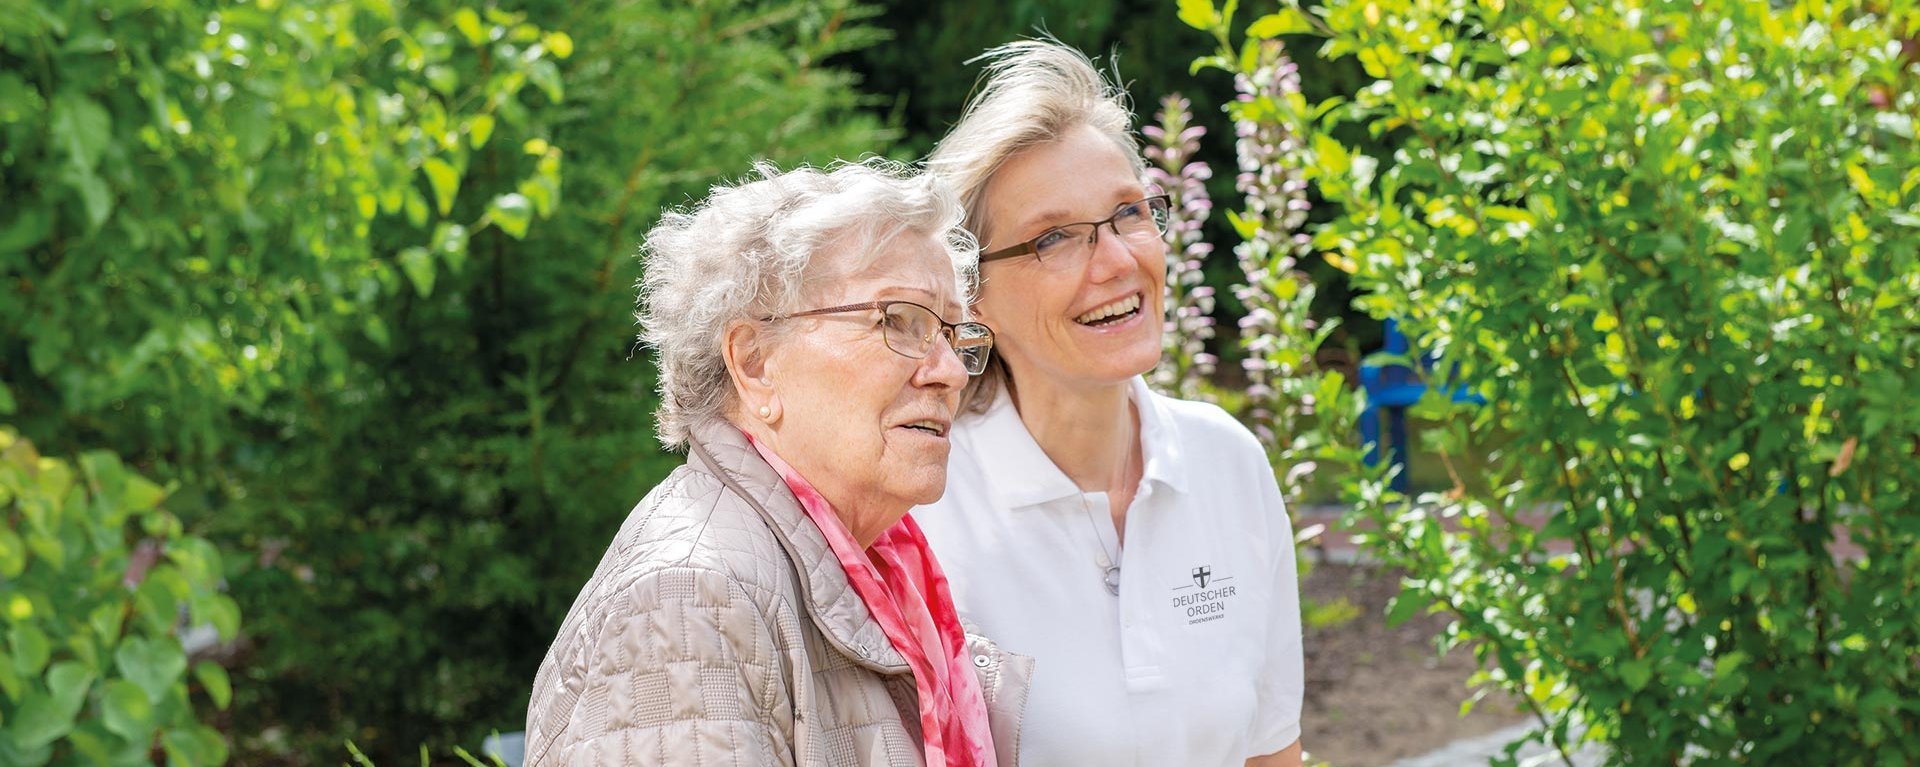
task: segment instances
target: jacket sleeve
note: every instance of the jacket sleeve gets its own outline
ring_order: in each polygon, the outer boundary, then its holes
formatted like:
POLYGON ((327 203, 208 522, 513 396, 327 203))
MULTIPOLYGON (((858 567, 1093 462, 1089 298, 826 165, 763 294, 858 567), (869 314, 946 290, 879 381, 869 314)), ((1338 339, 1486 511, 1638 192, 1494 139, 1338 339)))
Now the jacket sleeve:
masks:
POLYGON ((793 718, 791 701, 784 680, 784 652, 764 614, 741 582, 715 570, 682 566, 644 574, 608 596, 605 616, 582 627, 558 676, 565 690, 546 699, 558 710, 533 713, 551 735, 530 730, 536 752, 529 754, 528 767, 656 765, 792 765, 793 718))

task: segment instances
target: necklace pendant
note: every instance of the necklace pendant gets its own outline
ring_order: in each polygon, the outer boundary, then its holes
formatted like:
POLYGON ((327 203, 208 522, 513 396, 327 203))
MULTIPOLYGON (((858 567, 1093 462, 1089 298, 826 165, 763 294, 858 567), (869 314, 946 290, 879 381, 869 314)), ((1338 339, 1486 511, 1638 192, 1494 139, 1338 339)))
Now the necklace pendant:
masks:
POLYGON ((1106 567, 1104 574, 1104 584, 1109 593, 1117 597, 1119 595, 1120 577, 1120 567, 1116 565, 1106 567))

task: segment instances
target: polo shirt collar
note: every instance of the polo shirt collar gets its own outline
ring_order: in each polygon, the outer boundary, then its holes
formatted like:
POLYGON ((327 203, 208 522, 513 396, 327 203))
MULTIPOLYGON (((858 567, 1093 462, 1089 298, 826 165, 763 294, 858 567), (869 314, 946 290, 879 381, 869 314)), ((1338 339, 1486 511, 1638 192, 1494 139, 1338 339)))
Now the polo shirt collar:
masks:
MULTIPOLYGON (((988 409, 980 414, 970 430, 969 447, 982 469, 995 501, 1001 508, 1018 509, 1081 495, 1079 488, 1046 454, 1027 429, 1004 387, 988 409)), ((1143 482, 1154 482, 1173 490, 1185 492, 1188 472, 1181 453, 1177 427, 1160 397, 1151 393, 1142 377, 1135 377, 1129 384, 1129 397, 1140 413, 1141 437, 1144 449, 1143 482)))
POLYGON ((1145 457, 1143 480, 1155 482, 1177 492, 1186 492, 1190 466, 1183 454, 1178 426, 1169 409, 1172 399, 1152 393, 1143 377, 1136 377, 1131 381, 1130 393, 1140 412, 1142 441, 1145 457))

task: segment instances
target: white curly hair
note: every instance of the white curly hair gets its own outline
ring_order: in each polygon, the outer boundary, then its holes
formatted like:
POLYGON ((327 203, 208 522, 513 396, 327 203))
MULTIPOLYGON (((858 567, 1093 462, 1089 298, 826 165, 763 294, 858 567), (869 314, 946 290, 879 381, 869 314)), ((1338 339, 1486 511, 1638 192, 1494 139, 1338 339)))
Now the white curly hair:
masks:
MULTIPOLYGON (((683 447, 697 424, 729 415, 737 398, 721 350, 728 327, 737 321, 795 311, 823 276, 810 268, 821 249, 831 247, 879 259, 893 239, 912 233, 941 243, 953 265, 956 294, 963 303, 970 301, 979 252, 974 239, 963 226, 964 212, 954 197, 931 176, 881 158, 823 168, 800 167, 784 173, 768 163, 756 163, 748 181, 714 186, 705 200, 688 208, 667 212, 646 237, 640 252, 645 274, 638 285, 640 339, 657 351, 660 401, 656 419, 656 436, 669 448, 683 447)), ((775 344, 778 334, 762 337, 775 344)))

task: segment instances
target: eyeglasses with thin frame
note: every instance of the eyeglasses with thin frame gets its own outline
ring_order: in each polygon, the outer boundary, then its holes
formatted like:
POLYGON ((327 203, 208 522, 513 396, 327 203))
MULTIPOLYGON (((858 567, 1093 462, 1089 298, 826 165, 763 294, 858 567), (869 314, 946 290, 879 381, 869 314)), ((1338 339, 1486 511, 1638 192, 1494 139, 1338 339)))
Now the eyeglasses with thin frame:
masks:
POLYGON ((943 338, 954 351, 970 376, 977 376, 985 370, 993 345, 993 333, 986 325, 976 322, 947 323, 930 308, 905 300, 881 300, 764 317, 762 321, 769 321, 862 311, 877 311, 880 316, 876 323, 888 348, 898 354, 913 359, 923 359, 932 352, 936 337, 943 338))
POLYGON ((1069 269, 1085 261, 1097 241, 1101 227, 1108 227, 1118 236, 1133 242, 1151 242, 1164 236, 1169 215, 1170 199, 1165 195, 1156 195, 1120 205, 1110 217, 1099 221, 1072 223, 1054 227, 1027 241, 982 255, 979 259, 980 264, 1030 255, 1045 267, 1056 271, 1069 269))

